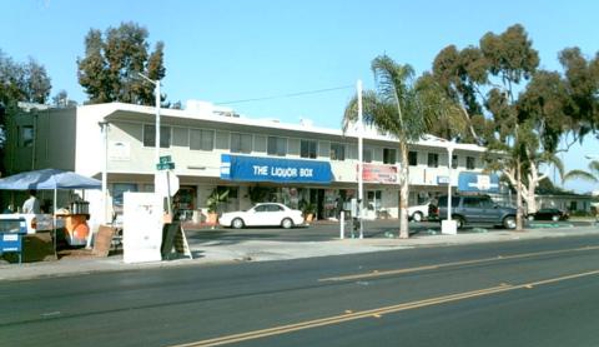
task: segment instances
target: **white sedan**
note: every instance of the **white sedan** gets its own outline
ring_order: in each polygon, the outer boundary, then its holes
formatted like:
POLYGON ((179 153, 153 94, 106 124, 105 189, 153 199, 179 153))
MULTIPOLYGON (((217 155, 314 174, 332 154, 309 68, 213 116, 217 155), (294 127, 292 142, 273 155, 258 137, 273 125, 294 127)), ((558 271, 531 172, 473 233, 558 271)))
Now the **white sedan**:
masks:
POLYGON ((291 209, 284 205, 277 203, 259 203, 247 211, 243 211, 224 213, 219 219, 219 224, 223 226, 238 229, 255 226, 280 226, 287 229, 304 223, 304 218, 302 212, 298 210, 291 209))
POLYGON ((419 205, 411 206, 407 208, 408 214, 409 219, 415 222, 421 222, 424 220, 429 218, 429 213, 431 210, 431 202, 429 201, 427 202, 419 205))

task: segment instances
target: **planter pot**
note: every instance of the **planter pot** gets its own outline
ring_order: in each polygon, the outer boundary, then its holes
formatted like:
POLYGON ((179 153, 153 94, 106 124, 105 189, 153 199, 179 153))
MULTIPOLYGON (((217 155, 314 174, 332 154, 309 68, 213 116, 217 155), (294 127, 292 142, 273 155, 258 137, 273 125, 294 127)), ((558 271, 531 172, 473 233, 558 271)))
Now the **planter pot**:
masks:
POLYGON ((207 224, 212 225, 216 225, 218 221, 218 214, 215 212, 209 212, 207 218, 207 224))

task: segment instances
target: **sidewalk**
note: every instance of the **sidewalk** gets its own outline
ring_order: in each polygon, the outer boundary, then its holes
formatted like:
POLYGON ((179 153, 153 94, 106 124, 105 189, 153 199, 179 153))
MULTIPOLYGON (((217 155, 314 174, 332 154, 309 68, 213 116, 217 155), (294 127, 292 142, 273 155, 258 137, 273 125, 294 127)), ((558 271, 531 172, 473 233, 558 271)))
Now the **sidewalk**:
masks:
POLYGON ((189 244, 195 259, 181 259, 159 262, 132 264, 123 264, 122 255, 115 255, 105 258, 86 256, 65 257, 60 260, 19 264, 0 264, 0 280, 18 280, 60 276, 81 275, 100 272, 119 271, 127 271, 175 266, 212 265, 236 262, 281 260, 396 250, 429 247, 524 240, 547 238, 590 235, 599 235, 599 226, 586 226, 571 228, 550 228, 528 229, 522 232, 502 230, 492 230, 488 232, 471 232, 454 235, 446 235, 422 233, 412 235, 410 239, 382 238, 349 239, 312 242, 298 242, 263 240, 247 240, 231 243, 218 240, 205 240, 189 244))

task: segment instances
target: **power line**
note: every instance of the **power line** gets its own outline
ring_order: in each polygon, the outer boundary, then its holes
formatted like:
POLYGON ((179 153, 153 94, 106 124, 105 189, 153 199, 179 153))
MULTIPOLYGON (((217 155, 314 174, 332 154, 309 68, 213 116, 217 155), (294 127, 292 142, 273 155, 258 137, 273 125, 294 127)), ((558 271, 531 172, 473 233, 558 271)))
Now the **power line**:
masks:
POLYGON ((341 86, 330 88, 315 90, 286 94, 255 98, 235 100, 222 102, 217 102, 214 104, 220 105, 235 104, 251 102, 268 100, 277 99, 288 98, 307 95, 318 94, 347 89, 352 89, 356 87, 352 85, 345 85, 341 86))

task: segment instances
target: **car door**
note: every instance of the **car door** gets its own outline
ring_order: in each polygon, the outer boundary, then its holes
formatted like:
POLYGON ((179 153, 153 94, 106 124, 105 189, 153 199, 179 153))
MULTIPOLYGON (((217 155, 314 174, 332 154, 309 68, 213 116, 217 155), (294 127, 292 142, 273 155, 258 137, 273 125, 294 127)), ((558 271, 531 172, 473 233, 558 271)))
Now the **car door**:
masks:
POLYGON ((274 226, 276 226, 281 225, 281 221, 285 218, 286 214, 286 213, 282 206, 275 204, 273 204, 269 206, 269 213, 268 217, 269 221, 269 225, 274 226))
POLYGON ((480 200, 479 197, 469 196, 463 197, 462 208, 460 213, 465 216, 469 224, 473 224, 480 223, 482 219, 481 216, 480 200))
POLYGON ((488 197, 481 197, 479 201, 480 211, 480 222, 487 224, 491 223, 494 224, 499 224, 501 215, 500 216, 501 211, 496 208, 496 204, 488 197))
POLYGON ((251 209, 247 212, 245 220, 245 224, 248 226, 255 226, 264 225, 263 223, 262 225, 263 221, 264 220, 268 210, 268 205, 258 205, 251 209))

